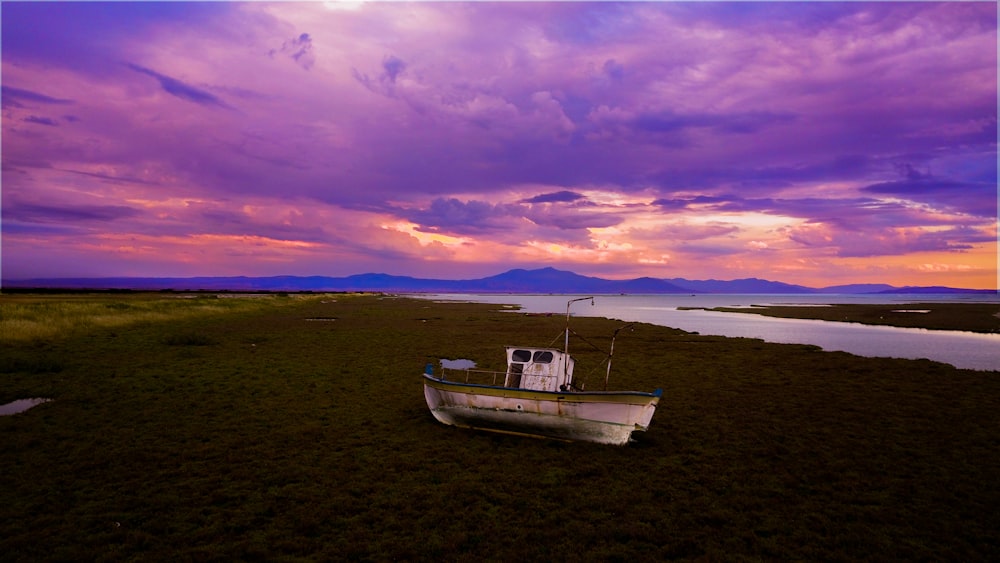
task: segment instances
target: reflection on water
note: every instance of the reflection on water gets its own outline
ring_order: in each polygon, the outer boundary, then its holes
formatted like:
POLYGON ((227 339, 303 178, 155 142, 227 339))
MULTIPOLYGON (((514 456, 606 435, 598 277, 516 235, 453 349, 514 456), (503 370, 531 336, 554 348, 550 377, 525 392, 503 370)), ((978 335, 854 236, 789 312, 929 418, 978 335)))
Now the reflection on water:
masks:
POLYGON ((0 416, 17 414, 25 411, 41 403, 49 402, 52 399, 42 398, 30 398, 26 399, 21 399, 0 406, 0 416))
MULTIPOLYGON (((813 320, 775 318, 743 313, 725 313, 700 310, 683 310, 678 307, 725 307, 782 304, 860 303, 865 304, 947 302, 996 302, 998 298, 989 296, 895 295, 699 295, 695 296, 679 295, 659 295, 597 296, 594 306, 589 305, 571 309, 574 315, 604 317, 630 322, 644 322, 709 335, 755 338, 770 342, 812 344, 831 351, 843 351, 867 357, 925 358, 967 369, 1000 371, 1000 334, 986 334, 957 331, 938 331, 813 320)), ((486 295, 438 294, 429 298, 521 305, 523 313, 565 312, 567 300, 575 296, 553 295, 486 295)))

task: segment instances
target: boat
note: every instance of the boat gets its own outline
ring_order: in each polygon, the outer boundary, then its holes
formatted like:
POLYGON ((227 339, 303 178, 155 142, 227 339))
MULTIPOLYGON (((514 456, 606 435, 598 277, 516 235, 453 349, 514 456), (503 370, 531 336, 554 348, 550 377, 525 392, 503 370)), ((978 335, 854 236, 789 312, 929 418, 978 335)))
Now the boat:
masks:
POLYGON ((588 391, 577 387, 573 379, 575 360, 569 353, 569 311, 571 303, 593 298, 576 298, 567 302, 565 341, 564 349, 524 346, 505 346, 507 366, 504 372, 441 369, 437 375, 432 364, 427 364, 423 377, 424 394, 427 405, 436 420, 446 425, 494 432, 571 441, 583 441, 623 446, 631 441, 633 432, 647 431, 663 391, 658 389, 651 393, 634 391, 606 391, 615 341, 612 337, 604 391, 588 391))

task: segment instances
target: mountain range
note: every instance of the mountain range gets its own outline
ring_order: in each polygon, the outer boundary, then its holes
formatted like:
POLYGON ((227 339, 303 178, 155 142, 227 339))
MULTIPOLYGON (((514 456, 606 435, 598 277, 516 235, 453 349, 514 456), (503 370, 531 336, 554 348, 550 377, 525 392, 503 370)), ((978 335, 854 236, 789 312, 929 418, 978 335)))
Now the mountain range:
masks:
POLYGON ((755 278, 731 280, 690 280, 682 278, 665 279, 644 277, 627 280, 612 280, 582 275, 549 267, 533 270, 515 269, 490 277, 466 280, 426 279, 377 273, 371 273, 340 277, 314 276, 228 277, 193 277, 181 278, 159 277, 47 278, 2 281, 4 288, 87 289, 246 291, 367 291, 413 293, 507 293, 682 294, 686 293, 749 294, 805 294, 828 293, 844 294, 901 293, 957 293, 996 294, 996 290, 978 290, 935 286, 913 287, 896 287, 885 284, 853 284, 814 288, 755 278))

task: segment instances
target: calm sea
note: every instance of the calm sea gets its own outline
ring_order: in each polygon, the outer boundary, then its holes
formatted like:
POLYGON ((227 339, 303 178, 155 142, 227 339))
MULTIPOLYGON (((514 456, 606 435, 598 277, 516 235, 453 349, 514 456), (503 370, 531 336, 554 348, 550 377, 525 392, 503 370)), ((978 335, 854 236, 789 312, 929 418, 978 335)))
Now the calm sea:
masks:
MULTIPOLYGON (((770 342, 812 344, 827 350, 843 351, 869 357, 924 358, 951 364, 959 368, 1000 371, 1000 334, 985 334, 957 331, 937 331, 809 320, 783 319, 736 313, 724 313, 696 310, 678 310, 679 307, 731 307, 778 304, 799 304, 821 306, 834 303, 893 304, 940 302, 981 302, 1000 303, 1000 298, 993 295, 850 295, 828 294, 792 295, 699 295, 596 295, 592 306, 589 301, 573 302, 570 312, 576 316, 598 316, 630 322, 644 322, 709 335, 757 338, 770 342)), ((524 312, 565 314, 568 300, 579 296, 570 295, 468 294, 436 294, 420 296, 428 299, 519 305, 524 312)))

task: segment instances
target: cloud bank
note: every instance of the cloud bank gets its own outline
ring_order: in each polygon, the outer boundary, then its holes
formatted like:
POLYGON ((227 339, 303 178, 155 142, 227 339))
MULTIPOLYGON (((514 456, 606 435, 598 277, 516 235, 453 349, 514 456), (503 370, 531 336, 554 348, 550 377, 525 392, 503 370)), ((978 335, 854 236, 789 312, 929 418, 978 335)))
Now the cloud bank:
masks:
POLYGON ((997 7, 995 3, 479 3, 8 3, 3 5, 3 277, 10 278, 62 275, 343 275, 371 271, 405 275, 468 278, 520 267, 554 266, 605 277, 768 278, 814 286, 859 282, 996 288, 997 230, 997 7))

